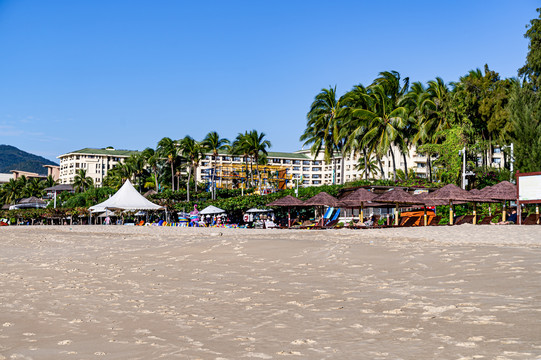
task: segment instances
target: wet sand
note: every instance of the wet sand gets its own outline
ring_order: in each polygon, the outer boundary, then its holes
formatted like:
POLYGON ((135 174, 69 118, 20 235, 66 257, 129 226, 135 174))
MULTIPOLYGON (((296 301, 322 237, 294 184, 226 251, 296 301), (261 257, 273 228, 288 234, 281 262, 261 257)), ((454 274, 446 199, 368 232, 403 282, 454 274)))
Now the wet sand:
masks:
POLYGON ((114 226, 0 227, 0 359, 393 359, 541 359, 541 226, 483 226, 464 225, 452 227, 367 230, 290 230, 200 229, 114 226))

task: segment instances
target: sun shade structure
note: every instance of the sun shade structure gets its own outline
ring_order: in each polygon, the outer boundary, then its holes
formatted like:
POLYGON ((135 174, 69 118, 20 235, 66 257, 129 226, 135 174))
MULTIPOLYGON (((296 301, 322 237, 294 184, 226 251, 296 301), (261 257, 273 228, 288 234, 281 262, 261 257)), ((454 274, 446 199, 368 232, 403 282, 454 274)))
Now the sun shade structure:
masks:
POLYGON ((201 215, 205 215, 220 214, 227 212, 226 211, 217 207, 211 205, 207 207, 198 213, 201 215))
POLYGON ((382 194, 378 196, 373 199, 375 202, 392 203, 396 205, 395 213, 396 211, 395 220, 395 225, 398 225, 398 210, 399 204, 408 205, 419 204, 421 205, 425 203, 422 200, 415 197, 415 196, 411 195, 403 190, 395 188, 382 194))
POLYGON ((491 187, 482 194, 482 196, 488 198, 496 200, 512 201, 517 199, 517 186, 507 181, 503 181, 491 187))
POLYGON ((344 205, 339 201, 339 200, 325 192, 321 192, 316 195, 305 201, 304 200, 304 205, 307 206, 323 206, 340 207, 344 205))
POLYGON ((288 211, 288 228, 292 227, 291 226, 291 207, 300 207, 305 206, 304 202, 295 197, 291 196, 292 195, 287 195, 268 204, 266 205, 269 206, 274 206, 287 207, 288 211))
POLYGON ((283 197, 272 202, 266 205, 269 206, 281 206, 288 207, 305 206, 305 203, 299 199, 290 195, 286 195, 288 196, 283 197))
MULTIPOLYGON (((322 208, 326 206, 336 208, 343 206, 343 204, 337 199, 325 192, 321 192, 316 195, 312 197, 304 202, 305 206, 315 206, 319 208, 322 208)), ((319 221, 321 221, 321 225, 323 225, 323 217, 321 217, 319 221)), ((317 216, 318 209, 316 209, 316 218, 317 216)))
POLYGON ((141 195, 133 186, 129 180, 126 180, 122 187, 111 197, 103 202, 88 208, 92 212, 102 212, 108 210, 162 210, 165 208, 151 202, 141 195))
POLYGON ((247 209, 246 213, 265 213, 270 212, 273 210, 266 209, 252 208, 248 210, 247 209))
POLYGON ((453 201, 463 201, 467 202, 474 201, 482 201, 482 199, 464 190, 453 184, 449 184, 425 196, 425 200, 443 200, 447 201, 450 207, 449 218, 449 224, 453 226, 453 201))
POLYGON ((505 221, 506 219, 506 213, 507 201, 517 200, 517 186, 507 181, 503 181, 491 187, 482 194, 483 197, 495 200, 503 201, 502 220, 505 221))
POLYGON ((345 207, 354 208, 359 208, 359 218, 361 222, 364 221, 364 214, 363 209, 365 205, 378 206, 382 204, 372 203, 372 201, 377 195, 363 188, 359 188, 339 200, 344 204, 345 207))

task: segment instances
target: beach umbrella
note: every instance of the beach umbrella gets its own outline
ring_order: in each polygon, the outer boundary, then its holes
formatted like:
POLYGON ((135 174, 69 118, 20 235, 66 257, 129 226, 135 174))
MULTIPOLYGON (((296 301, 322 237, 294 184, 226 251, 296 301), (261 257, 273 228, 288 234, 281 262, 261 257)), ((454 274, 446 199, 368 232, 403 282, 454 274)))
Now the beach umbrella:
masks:
POLYGON ((461 188, 453 184, 449 184, 425 196, 425 200, 442 200, 447 201, 450 207, 449 218, 449 224, 453 226, 453 202, 463 202, 478 201, 481 199, 476 196, 461 188))
POLYGON ((305 201, 304 200, 304 205, 307 206, 325 207, 326 206, 332 207, 336 208, 344 206, 343 205, 339 200, 325 192, 321 192, 316 195, 305 201))
POLYGON ((427 207, 433 207, 437 206, 446 205, 446 202, 442 200, 432 200, 426 199, 426 196, 429 195, 429 192, 425 192, 421 193, 412 195, 419 200, 423 202, 424 216, 423 215, 424 222, 424 226, 428 226, 427 211, 427 207))
POLYGON ((388 203, 392 203, 396 205, 395 211, 396 215, 395 216, 395 225, 398 225, 398 211, 399 205, 405 205, 424 204, 422 200, 408 193, 403 190, 396 188, 392 189, 374 198, 373 201, 377 202, 388 203))
POLYGON ((288 229, 291 225, 291 220, 290 211, 292 207, 296 207, 305 206, 304 202, 297 198, 290 195, 287 195, 268 204, 266 205, 268 206, 272 206, 287 207, 288 215, 288 229))
MULTIPOLYGON (((364 188, 359 188, 339 200, 343 203, 344 207, 359 208, 359 216, 361 223, 364 218, 363 208, 364 204, 371 203, 371 202, 377 195, 369 191, 364 188)), ((375 203, 372 205, 380 205, 375 203)))
POLYGON ((506 219, 506 209, 507 201, 517 200, 517 186, 507 181, 503 181, 492 186, 487 190, 483 193, 483 197, 489 198, 494 200, 503 201, 502 220, 505 221, 506 219))
POLYGON ((226 211, 217 207, 211 205, 207 207, 198 213, 201 215, 205 215, 220 214, 227 212, 226 211))

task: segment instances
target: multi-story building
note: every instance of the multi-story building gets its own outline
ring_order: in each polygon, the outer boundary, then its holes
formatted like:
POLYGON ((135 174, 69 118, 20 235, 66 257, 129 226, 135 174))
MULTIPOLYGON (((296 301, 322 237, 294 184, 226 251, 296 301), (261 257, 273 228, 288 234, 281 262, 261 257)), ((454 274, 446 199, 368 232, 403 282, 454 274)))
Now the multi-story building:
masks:
POLYGON ((62 184, 73 184, 77 170, 84 169, 87 176, 93 179, 95 186, 99 187, 102 186, 103 180, 109 170, 119 163, 124 161, 131 155, 139 152, 131 150, 116 150, 112 147, 108 147, 103 149, 99 149, 87 148, 71 152, 58 156, 60 160, 60 167, 59 182, 62 184))

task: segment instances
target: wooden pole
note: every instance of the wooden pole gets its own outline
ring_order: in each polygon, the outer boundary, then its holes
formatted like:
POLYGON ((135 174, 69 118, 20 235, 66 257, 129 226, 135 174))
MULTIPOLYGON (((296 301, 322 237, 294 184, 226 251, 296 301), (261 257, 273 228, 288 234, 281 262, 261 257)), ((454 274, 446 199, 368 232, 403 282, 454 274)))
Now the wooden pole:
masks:
POLYGON ((449 200, 449 207, 450 205, 449 214, 449 224, 452 225, 453 225, 454 216, 452 200, 449 200))
POLYGON ((474 202, 473 215, 473 224, 475 225, 477 222, 477 204, 478 203, 474 202))
POLYGON ((502 217, 502 221, 506 221, 506 202, 505 200, 503 204, 502 217))
POLYGON ((424 216, 423 214, 424 222, 424 226, 427 226, 428 225, 427 216, 427 212, 426 205, 424 205, 424 216))
POLYGON ((395 226, 398 226, 399 222, 399 215, 398 211, 399 211, 398 203, 396 203, 395 212, 395 226))

